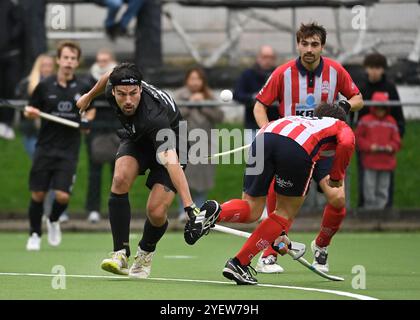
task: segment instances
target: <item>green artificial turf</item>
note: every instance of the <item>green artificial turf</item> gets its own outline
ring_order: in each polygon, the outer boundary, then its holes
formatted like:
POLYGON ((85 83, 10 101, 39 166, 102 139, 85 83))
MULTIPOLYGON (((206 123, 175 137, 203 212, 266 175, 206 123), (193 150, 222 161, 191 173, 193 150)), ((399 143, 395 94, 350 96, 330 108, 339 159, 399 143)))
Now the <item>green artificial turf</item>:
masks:
MULTIPOLYGON (((353 299, 333 294, 299 290, 290 288, 251 286, 237 286, 222 276, 221 271, 227 259, 238 251, 244 240, 235 236, 218 233, 214 231, 193 246, 188 246, 184 242, 182 233, 168 233, 162 238, 153 261, 151 279, 143 280, 132 280, 122 276, 106 278, 112 275, 100 269, 100 263, 112 248, 111 234, 95 233, 64 233, 61 247, 53 248, 47 244, 46 235, 42 240, 42 248, 40 252, 26 252, 25 247, 27 235, 22 233, 0 233, 0 299, 147 299, 160 300, 183 299, 263 300, 312 299, 353 299), (62 278, 26 274, 51 274, 56 265, 65 267, 65 289, 53 289, 54 284, 63 285, 62 278), (220 281, 224 283, 186 282, 175 279, 220 281), (70 275, 97 276, 106 276, 98 278, 75 278, 70 275), (19 275, 5 275, 5 273, 16 273, 19 275)), ((283 274, 271 275, 257 274, 259 283, 280 286, 288 286, 342 291, 382 299, 420 299, 420 252, 417 247, 420 240, 420 233, 343 233, 336 236, 329 252, 330 273, 345 277, 344 282, 332 282, 324 279, 313 273, 288 256, 280 258, 280 263, 287 271, 283 274), (360 279, 361 265, 366 272, 366 289, 353 288, 352 284, 364 284, 360 279)), ((301 241, 309 245, 315 234, 290 234, 297 241, 301 241)), ((134 252, 139 235, 134 233, 131 238, 131 247, 134 252)), ((308 261, 312 261, 312 256, 309 250, 305 256, 308 261)))

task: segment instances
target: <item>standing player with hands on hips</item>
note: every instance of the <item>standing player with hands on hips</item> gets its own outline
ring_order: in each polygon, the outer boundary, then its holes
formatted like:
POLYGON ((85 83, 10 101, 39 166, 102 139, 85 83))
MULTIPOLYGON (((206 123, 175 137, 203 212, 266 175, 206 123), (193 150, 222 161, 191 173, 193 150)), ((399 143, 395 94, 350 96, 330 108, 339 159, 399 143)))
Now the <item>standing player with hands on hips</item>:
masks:
MULTIPOLYGON (((272 73, 267 82, 256 97, 256 102, 254 108, 254 116, 260 128, 268 123, 267 110, 277 100, 279 104, 278 106, 280 118, 294 115, 307 116, 313 116, 314 108, 323 101, 332 105, 337 99, 339 94, 343 95, 348 100, 339 100, 338 105, 344 109, 346 113, 359 110, 364 106, 361 94, 348 73, 338 62, 321 55, 326 42, 326 31, 324 27, 314 23, 301 25, 296 35, 297 47, 299 57, 280 66, 272 73)), ((318 161, 314 169, 313 178, 318 185, 318 190, 323 192, 327 201, 324 211, 320 231, 316 239, 312 242, 311 246, 314 256, 313 266, 324 272, 330 271, 327 261, 328 254, 327 249, 334 234, 338 231, 346 213, 344 184, 334 189, 327 183, 334 158, 326 158, 318 161)), ((263 254, 257 266, 257 271, 265 273, 279 272, 280 267, 276 264, 277 256, 275 251, 269 248, 263 254)), ((267 212, 272 212, 275 207, 274 180, 267 198, 267 212)))
MULTIPOLYGON (((50 217, 47 219, 48 241, 51 246, 58 246, 61 242, 61 231, 59 221, 59 217, 67 208, 75 178, 81 139, 79 130, 59 123, 42 119, 31 170, 29 182, 31 193, 31 199, 29 207, 30 235, 26 246, 27 250, 40 250, 42 233, 41 226, 43 210, 43 201, 49 189, 54 190, 55 196, 50 217)), ((80 80, 74 73, 79 64, 81 53, 81 49, 77 43, 70 41, 64 41, 58 45, 56 61, 58 68, 57 74, 45 79, 38 84, 29 100, 29 105, 25 109, 24 113, 27 118, 34 119, 39 118, 41 111, 49 114, 80 123, 80 130, 88 130, 91 114, 87 113, 85 119, 80 117, 76 104, 81 95, 89 90, 88 84, 80 80)))
POLYGON ((206 201, 200 210, 192 201, 187 180, 184 173, 185 163, 180 164, 179 159, 186 158, 187 150, 181 150, 178 129, 182 118, 178 108, 170 95, 142 81, 142 74, 134 64, 122 63, 101 78, 92 89, 77 102, 77 106, 83 111, 87 109, 91 101, 105 90, 105 95, 124 128, 120 133, 121 141, 116 157, 115 168, 109 201, 109 216, 113 239, 114 248, 110 258, 102 261, 101 268, 114 274, 128 275, 134 278, 146 278, 150 275, 152 259, 158 242, 164 234, 168 226, 167 211, 175 196, 175 192, 179 193, 189 219, 185 227, 184 237, 188 243, 192 237, 202 236, 213 225, 219 214, 220 208, 216 201, 206 201), (145 174, 149 170, 146 186, 151 190, 146 207, 147 217, 142 238, 138 244, 137 253, 132 266, 128 269, 128 259, 130 255, 129 234, 131 212, 128 194, 137 176, 145 174), (172 133, 175 138, 165 141, 159 137, 165 135, 169 137, 172 133))

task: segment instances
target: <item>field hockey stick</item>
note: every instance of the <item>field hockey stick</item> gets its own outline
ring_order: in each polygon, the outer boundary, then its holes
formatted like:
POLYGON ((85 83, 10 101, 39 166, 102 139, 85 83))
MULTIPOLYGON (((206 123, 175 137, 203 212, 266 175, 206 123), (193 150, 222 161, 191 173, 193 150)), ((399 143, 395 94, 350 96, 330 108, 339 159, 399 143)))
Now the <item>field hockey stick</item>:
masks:
MULTIPOLYGON (((48 113, 42 112, 39 113, 39 114, 41 118, 42 118, 74 128, 79 128, 80 124, 77 122, 62 118, 62 117, 55 116, 48 113)), ((25 111, 25 107, 24 107, 20 104, 13 104, 7 101, 8 100, 1 99, 0 102, 0 106, 13 108, 21 111, 25 111)))
POLYGON ((231 154, 235 153, 239 151, 244 150, 250 147, 251 144, 249 144, 231 150, 215 154, 208 157, 209 158, 215 158, 231 154))
MULTIPOLYGON (((326 279, 333 281, 344 281, 344 278, 332 275, 327 274, 317 269, 313 266, 302 256, 299 257, 293 250, 289 250, 288 253, 294 260, 296 260, 313 272, 326 279)), ((251 234, 247 232, 234 229, 219 225, 214 225, 213 229, 220 232, 234 235, 246 238, 250 238, 251 234)), ((299 247, 300 243, 296 243, 295 246, 299 247)), ((292 249, 293 247, 293 240, 292 242, 292 249)))

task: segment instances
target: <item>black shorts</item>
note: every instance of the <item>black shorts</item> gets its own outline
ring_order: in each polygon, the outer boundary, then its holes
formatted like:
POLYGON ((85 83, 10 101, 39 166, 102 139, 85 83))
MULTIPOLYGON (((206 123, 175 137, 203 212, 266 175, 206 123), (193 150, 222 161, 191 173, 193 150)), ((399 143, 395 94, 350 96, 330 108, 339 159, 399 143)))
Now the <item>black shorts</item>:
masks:
MULTIPOLYGON (((117 159, 123 156, 131 156, 135 158, 139 165, 139 175, 145 175, 147 170, 150 170, 146 182, 146 186, 150 189, 152 189, 154 184, 158 183, 164 185, 172 191, 176 193, 177 191, 171 179, 167 170, 163 165, 159 164, 156 158, 156 151, 154 148, 153 143, 147 140, 136 142, 134 142, 128 139, 122 139, 117 152, 116 159, 117 159)), ((183 164, 182 167, 184 171, 187 164, 183 164)))
POLYGON ((43 191, 45 192, 51 189, 71 193, 76 177, 77 159, 69 159, 57 157, 44 156, 40 153, 35 153, 29 180, 29 187, 31 191, 43 191))
MULTIPOLYGON (((252 197, 267 196, 271 181, 275 178, 275 183, 274 188, 277 193, 286 196, 304 196, 308 192, 315 164, 304 149, 292 139, 272 133, 266 133, 258 136, 251 145, 250 152, 253 157, 256 153, 256 143, 264 143, 264 152, 257 155, 256 162, 263 161, 264 163, 263 172, 258 175, 249 175, 245 174, 243 191, 252 197)), ((247 163, 247 167, 251 166, 247 163)))

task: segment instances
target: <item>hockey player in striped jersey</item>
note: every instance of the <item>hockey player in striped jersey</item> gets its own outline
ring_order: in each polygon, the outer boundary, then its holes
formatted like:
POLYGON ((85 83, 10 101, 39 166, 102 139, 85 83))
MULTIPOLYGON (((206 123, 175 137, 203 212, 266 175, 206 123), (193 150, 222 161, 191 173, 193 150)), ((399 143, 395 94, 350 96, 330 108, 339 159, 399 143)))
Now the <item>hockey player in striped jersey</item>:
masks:
MULTIPOLYGON (((315 23, 302 24, 296 35, 296 41, 299 57, 279 66, 272 74, 257 96, 254 109, 254 113, 258 126, 262 127, 268 123, 267 114, 267 108, 272 108, 274 103, 278 102, 278 110, 281 118, 296 115, 305 116, 313 116, 314 109, 319 103, 324 102, 331 104, 340 99, 339 104, 346 112, 360 110, 363 106, 363 100, 359 90, 348 73, 340 63, 332 59, 322 56, 322 52, 326 42, 326 32, 325 28, 315 23)), ((328 272, 329 268, 327 261, 328 254, 327 249, 334 235, 339 229, 346 214, 344 185, 339 188, 330 188, 327 182, 327 176, 332 164, 332 158, 327 158, 322 161, 318 161, 314 169, 313 178, 317 184, 319 192, 323 193, 327 202, 324 209, 320 232, 311 246, 314 256, 313 266, 321 271, 328 272)), ((257 270, 264 273, 283 272, 282 268, 276 263, 277 257, 276 253, 270 248, 264 251, 257 266, 257 270)), ((273 181, 267 200, 267 212, 274 210, 275 202, 274 183, 273 181)))
POLYGON ((269 213, 268 218, 262 221, 234 258, 228 260, 223 271, 224 276, 241 284, 256 284, 257 281, 250 272, 250 262, 258 253, 271 245, 281 236, 282 241, 287 243, 288 239, 286 234, 304 201, 307 194, 316 164, 326 158, 332 158, 333 162, 327 178, 328 186, 335 189, 342 187, 346 169, 350 161, 355 145, 354 131, 345 123, 346 113, 340 106, 332 104, 322 103, 314 110, 315 117, 308 117, 290 116, 269 123, 261 128, 251 146, 249 159, 255 159, 255 163, 247 163, 247 168, 251 166, 260 167, 263 163, 263 170, 261 174, 245 174, 242 200, 234 199, 222 204, 222 211, 217 221, 232 221, 246 223, 257 221, 262 214, 271 182, 274 178, 274 187, 276 198, 275 209, 269 213), (263 146, 263 153, 258 145, 263 146))

